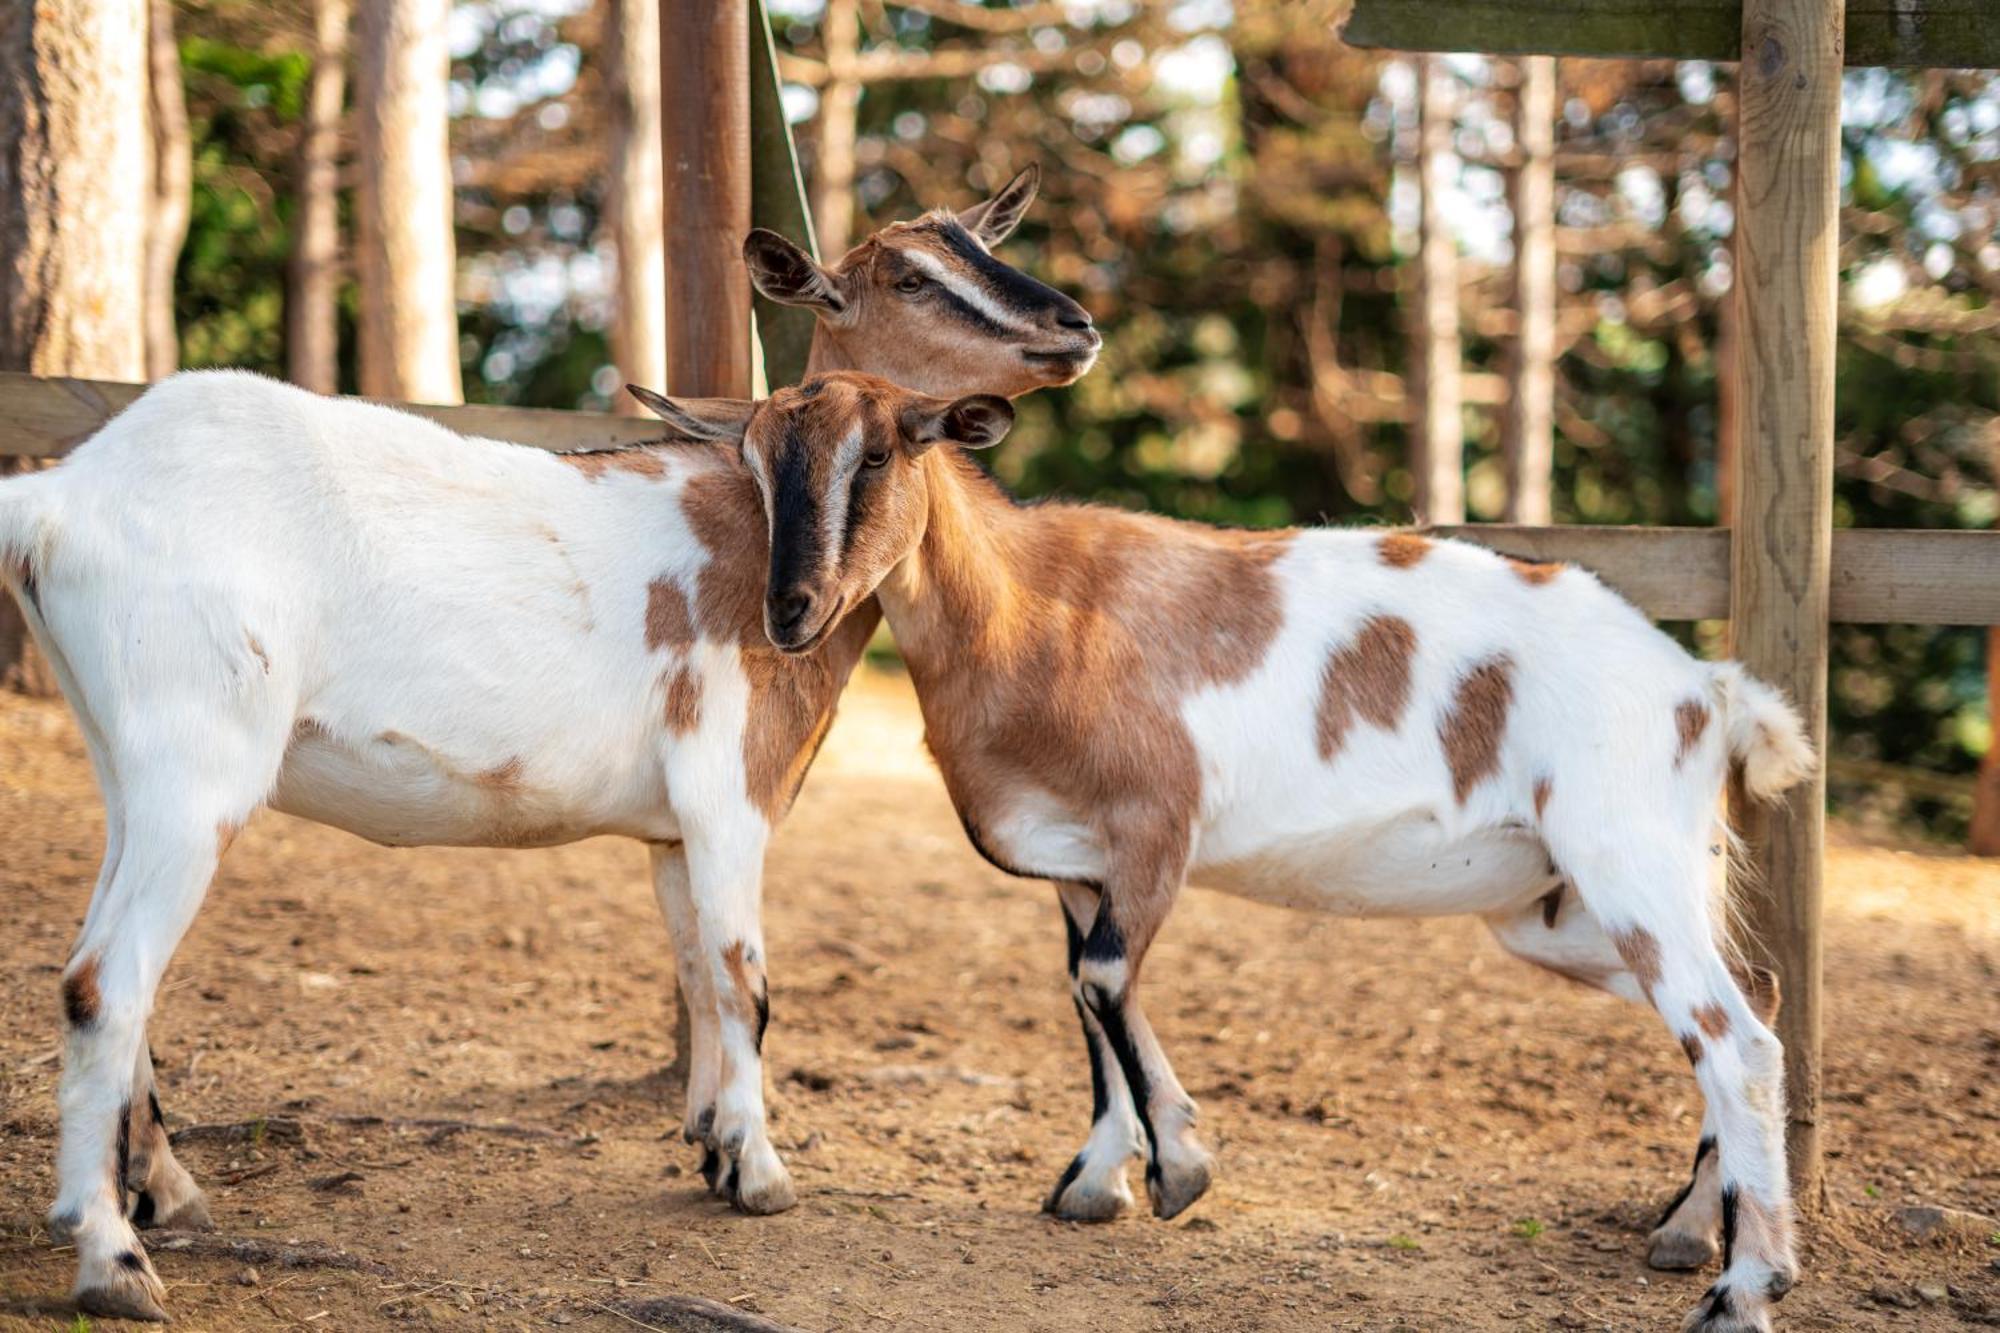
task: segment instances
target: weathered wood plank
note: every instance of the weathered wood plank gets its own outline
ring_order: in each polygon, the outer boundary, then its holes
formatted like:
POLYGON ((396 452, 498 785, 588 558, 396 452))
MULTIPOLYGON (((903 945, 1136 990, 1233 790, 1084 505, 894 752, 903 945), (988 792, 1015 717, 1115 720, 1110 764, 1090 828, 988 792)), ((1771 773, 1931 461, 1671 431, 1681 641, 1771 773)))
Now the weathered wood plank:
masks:
MULTIPOLYGON (((1414 51, 1477 51, 1493 54, 1737 60, 1742 50, 1742 0, 1448 0, 1357 0, 1341 35, 1350 45, 1414 51)), ((1991 0, 1850 0, 1845 9, 1845 64, 1975 68, 2000 67, 2000 29, 1991 0)))
MULTIPOLYGON (((61 378, 44 378, 9 372, 0 374, 0 456, 53 458, 68 453, 134 400, 146 389, 144 385, 61 378)), ((660 438, 664 429, 659 421, 596 413, 482 405, 425 406, 396 404, 399 408, 438 422, 461 433, 559 451, 606 447, 660 438)))
MULTIPOLYGON (((1833 622, 1956 625, 2000 625, 2000 531, 1843 530, 1832 534, 1830 617, 1833 622)), ((1531 527, 1499 523, 1429 527, 1434 535, 1465 539, 1528 561, 1571 563, 1590 570, 1656 620, 1726 619, 1730 616, 1731 536, 1727 529, 1705 528, 1555 526, 1531 527)))
MULTIPOLYGON (((1739 73, 1737 283, 1741 388, 1736 527, 1732 571, 1732 652, 1752 673, 1784 690, 1798 709, 1816 752, 1826 754, 1827 625, 1831 607, 1834 376, 1839 195, 1842 0, 1745 0, 1739 73)), ((1809 1214, 1824 1206, 1819 1133, 1825 782, 1823 767, 1775 806, 1739 802, 1733 813, 1747 844, 1752 871, 1741 891, 1745 952, 1775 969, 1785 997, 1776 1025, 1785 1049, 1788 1162, 1797 1205, 1809 1214)))
MULTIPOLYGON (((751 213, 753 224, 782 233, 818 257, 815 236, 791 131, 783 112, 775 48, 764 0, 752 0, 750 18, 751 213)), ((772 388, 795 384, 803 377, 817 323, 811 310, 778 304, 758 295, 754 299, 756 333, 761 345, 766 382, 772 388)))
POLYGON ((752 392, 751 290, 740 247, 751 225, 752 201, 749 98, 751 45, 748 0, 663 0, 661 12, 662 113, 667 265, 668 393, 747 399, 752 392))

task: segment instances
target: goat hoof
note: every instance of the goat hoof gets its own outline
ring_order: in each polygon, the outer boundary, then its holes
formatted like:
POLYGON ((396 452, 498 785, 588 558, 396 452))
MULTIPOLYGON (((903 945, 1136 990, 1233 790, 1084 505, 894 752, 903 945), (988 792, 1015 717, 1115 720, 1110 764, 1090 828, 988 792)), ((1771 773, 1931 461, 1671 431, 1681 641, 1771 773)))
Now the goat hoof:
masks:
POLYGON ((74 1295, 80 1311, 93 1316, 166 1323, 169 1318, 164 1307, 165 1289, 144 1253, 134 1249, 123 1252, 115 1260, 96 1266, 103 1270, 87 1278, 80 1275, 74 1295))
POLYGON ((1760 1301, 1746 1300, 1743 1292, 1719 1286, 1711 1288, 1697 1307, 1689 1313, 1683 1325, 1683 1333, 1772 1333, 1773 1326, 1768 1310, 1760 1301))
POLYGON ((706 1148, 700 1167, 700 1173, 711 1193, 719 1193, 722 1174, 722 1158, 718 1150, 711 1146, 706 1148))
POLYGON ((1088 1163, 1085 1155, 1079 1152, 1044 1202, 1043 1211, 1064 1220, 1087 1222, 1107 1222, 1115 1219, 1135 1204, 1122 1166, 1113 1173, 1086 1174, 1088 1163))
POLYGON ((691 1115, 683 1122, 682 1137, 684 1142, 691 1145, 708 1139, 714 1122, 715 1110, 711 1104, 696 1114, 691 1115))
POLYGON ((208 1232, 215 1230, 215 1225, 204 1197, 199 1194, 167 1215, 156 1215, 153 1225, 157 1229, 166 1230, 208 1232))
POLYGON ((1207 1191, 1212 1179, 1212 1167, 1209 1158, 1204 1157, 1188 1162, 1149 1166, 1147 1174, 1147 1188, 1154 1216, 1163 1221, 1172 1219, 1194 1203, 1207 1191))
POLYGON ((771 1215, 787 1211, 797 1204, 797 1195, 789 1176, 781 1172, 776 1178, 751 1187, 745 1186, 739 1178, 730 1200, 738 1210, 748 1215, 757 1216, 771 1215))
POLYGON ((1692 1271, 1701 1269, 1719 1255, 1719 1247, 1713 1239, 1686 1231, 1662 1227, 1652 1232, 1648 1243, 1647 1262, 1652 1269, 1663 1271, 1692 1271))

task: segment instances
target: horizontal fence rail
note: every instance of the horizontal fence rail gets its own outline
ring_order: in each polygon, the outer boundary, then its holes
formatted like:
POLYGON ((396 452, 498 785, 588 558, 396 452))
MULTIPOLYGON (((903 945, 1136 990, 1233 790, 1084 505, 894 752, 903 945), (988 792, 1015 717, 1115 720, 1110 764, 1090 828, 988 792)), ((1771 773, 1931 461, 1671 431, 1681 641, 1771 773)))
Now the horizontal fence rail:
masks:
MULTIPOLYGON (((1955 625, 2000 625, 2000 532, 1953 530, 1847 530, 1832 534, 1830 619, 1835 622, 1955 625)), ((1732 537, 1728 529, 1696 528, 1468 524, 1427 528, 1431 534, 1476 542, 1508 555, 1537 562, 1568 562, 1588 569, 1657 620, 1727 619, 1729 612, 1732 537)))
MULTIPOLYGON (((1959 625, 2000 625, 2000 531, 1841 530, 1833 534, 1831 618, 1836 622, 1959 625)), ((1537 562, 1565 562, 1589 569, 1656 620, 1725 619, 1729 608, 1731 534, 1727 529, 1699 528, 1471 524, 1428 528, 1433 535, 1470 540, 1509 555, 1537 562)), ((0 457, 58 458, 82 442, 142 393, 145 385, 0 373, 0 457)), ((600 413, 483 405, 435 406, 391 404, 466 434, 560 451, 632 444, 661 436, 661 423, 600 413)))

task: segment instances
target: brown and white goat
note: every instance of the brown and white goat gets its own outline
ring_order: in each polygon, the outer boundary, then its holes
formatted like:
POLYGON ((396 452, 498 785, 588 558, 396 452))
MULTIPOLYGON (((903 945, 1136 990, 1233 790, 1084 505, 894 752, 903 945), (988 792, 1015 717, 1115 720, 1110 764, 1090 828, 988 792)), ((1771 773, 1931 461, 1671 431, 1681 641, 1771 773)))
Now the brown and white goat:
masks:
MULTIPOLYGON (((1357 916, 1479 914, 1515 955, 1657 1009, 1687 1052, 1708 1107, 1694 1182, 1653 1237, 1655 1262, 1695 1267, 1721 1248, 1725 1270, 1687 1322, 1706 1333, 1768 1328, 1768 1308, 1795 1280, 1782 1122, 1782 1065, 1765 986, 1739 987, 1721 939, 1709 855, 1719 789, 1734 764, 1752 795, 1772 798, 1805 777, 1814 761, 1792 709, 1734 663, 1700 663, 1587 573, 1397 531, 1233 531, 1073 503, 1019 507, 964 453, 937 440, 999 439, 1013 416, 1004 399, 928 399, 873 381, 874 419, 899 425, 840 439, 740 432, 749 407, 707 402, 686 427, 741 446, 772 522, 771 604, 846 604, 878 596, 920 696, 929 744, 967 831, 986 858, 1011 873, 1056 880, 1068 924, 1073 992, 1092 1058, 1098 1112, 1088 1142, 1057 1183, 1047 1207, 1065 1217, 1106 1218, 1127 1206, 1126 1159, 1142 1155, 1154 1212, 1171 1218, 1208 1188, 1212 1159, 1195 1134, 1195 1112, 1139 1006, 1137 978, 1148 949, 1187 878, 1264 901, 1357 916)), ((773 642, 794 651, 811 640, 777 632, 773 642)))
MULTIPOLYGON (((767 997, 759 899, 765 842, 794 795, 880 611, 866 598, 765 617, 769 554, 758 490, 734 451, 673 443, 567 456, 459 435, 402 412, 224 371, 165 380, 52 470, 0 483, 0 581, 19 601, 79 721, 108 811, 106 857, 61 986, 69 1032, 53 1232, 75 1240, 78 1301, 91 1313, 163 1319, 163 1289, 133 1225, 207 1225, 203 1195, 168 1147, 144 1031, 161 978, 234 834, 263 805, 320 821, 388 845, 547 846, 605 833, 645 840, 694 1025, 685 1133, 706 1143, 709 1183, 751 1213, 788 1208, 794 1188, 764 1129, 761 1051, 767 997), (772 650, 772 631, 786 632, 797 656, 772 650)), ((815 360, 928 368, 924 382, 1012 394, 1073 379, 1089 367, 1100 341, 1079 306, 988 255, 1034 193, 1032 172, 981 206, 886 229, 828 271, 767 233, 748 244, 760 288, 821 311, 815 360)), ((840 394, 811 388, 774 394, 762 428, 839 448, 850 430, 840 394)))

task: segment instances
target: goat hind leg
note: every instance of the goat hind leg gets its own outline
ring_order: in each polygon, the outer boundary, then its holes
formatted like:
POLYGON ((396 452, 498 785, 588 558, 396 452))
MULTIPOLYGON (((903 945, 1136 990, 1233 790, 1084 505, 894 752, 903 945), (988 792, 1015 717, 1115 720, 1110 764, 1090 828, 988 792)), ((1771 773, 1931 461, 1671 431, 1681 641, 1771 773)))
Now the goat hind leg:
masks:
POLYGON ((1044 1211, 1068 1220, 1108 1221, 1129 1209, 1134 1202, 1124 1167, 1131 1157, 1144 1152, 1129 1086, 1102 1027, 1086 1004, 1079 972, 1083 944, 1098 911, 1101 896, 1094 887, 1070 883, 1058 884, 1068 943, 1068 965, 1074 1004, 1084 1036, 1092 1074, 1093 1112, 1091 1132, 1083 1148, 1074 1156, 1043 1205, 1044 1211))

